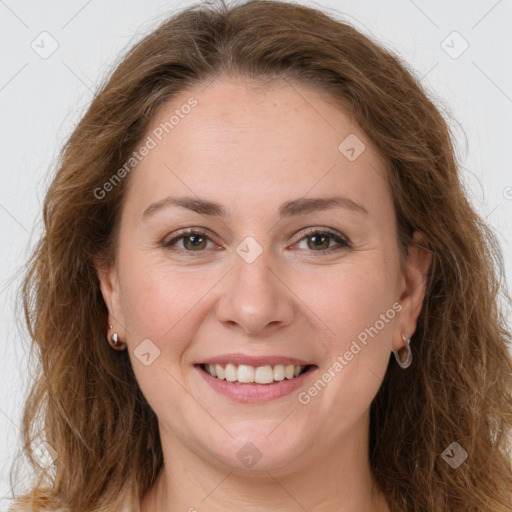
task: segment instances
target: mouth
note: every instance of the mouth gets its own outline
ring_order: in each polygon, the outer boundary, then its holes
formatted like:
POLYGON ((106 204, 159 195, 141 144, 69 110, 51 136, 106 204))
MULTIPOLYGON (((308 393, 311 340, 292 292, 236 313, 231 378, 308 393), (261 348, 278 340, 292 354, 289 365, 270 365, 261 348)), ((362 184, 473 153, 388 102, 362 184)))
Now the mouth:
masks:
POLYGON ((199 377, 208 386, 203 393, 209 393, 209 389, 235 402, 246 404, 261 404, 292 395, 300 388, 304 386, 318 368, 315 364, 261 364, 257 367, 244 364, 226 363, 209 363, 194 364, 199 377))
POLYGON ((218 380, 240 385, 255 385, 270 385, 289 380, 294 380, 317 367, 311 364, 307 365, 278 364, 272 365, 253 366, 249 365, 232 363, 222 364, 209 364, 203 363, 195 366, 197 366, 205 373, 218 380))

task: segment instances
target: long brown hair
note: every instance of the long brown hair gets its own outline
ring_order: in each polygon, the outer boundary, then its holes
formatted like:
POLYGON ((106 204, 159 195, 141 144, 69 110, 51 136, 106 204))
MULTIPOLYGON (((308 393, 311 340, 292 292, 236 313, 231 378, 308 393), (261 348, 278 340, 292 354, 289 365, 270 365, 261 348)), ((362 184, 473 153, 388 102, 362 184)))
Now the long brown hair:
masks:
POLYGON ((505 292, 501 251, 494 235, 470 205, 462 187, 451 134, 444 117, 401 60, 344 21, 317 9, 283 1, 252 0, 236 3, 196 4, 174 15, 134 46, 103 84, 64 147, 44 203, 44 232, 32 255, 21 293, 37 371, 23 413, 23 452, 30 461, 33 480, 17 498, 16 510, 120 511, 123 503, 139 500, 152 485, 163 464, 157 419, 139 389, 126 352, 114 352, 106 342, 107 312, 92 259, 102 252, 115 259, 116 228, 129 176, 121 180, 102 198, 96 193, 130 157, 140 143, 157 109, 180 92, 224 74, 269 83, 274 79, 311 84, 328 91, 334 100, 350 112, 387 161, 402 250, 406 250, 414 229, 424 234, 432 254, 424 303, 413 338, 414 360, 412 368, 404 372, 391 359, 383 383, 370 408, 370 461, 376 479, 393 511, 508 512, 512 509, 512 472, 510 456, 512 423, 512 360, 509 352, 511 336, 498 300, 511 301, 505 292), (57 452, 57 459, 47 470, 38 463, 32 452, 44 440, 57 452), (467 460, 455 469, 441 455, 454 441, 468 453, 467 460))

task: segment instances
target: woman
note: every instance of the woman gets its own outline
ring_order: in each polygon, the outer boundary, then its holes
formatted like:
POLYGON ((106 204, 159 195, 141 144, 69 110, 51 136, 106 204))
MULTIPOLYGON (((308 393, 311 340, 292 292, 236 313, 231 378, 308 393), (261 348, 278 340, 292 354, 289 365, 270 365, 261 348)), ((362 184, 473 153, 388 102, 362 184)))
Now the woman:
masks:
POLYGON ((285 2, 255 0, 232 5, 194 6, 169 19, 131 50, 101 89, 67 143, 44 205, 45 233, 33 255, 23 290, 27 321, 40 354, 41 370, 24 409, 25 450, 37 474, 33 486, 11 510, 120 511, 236 510, 273 511, 509 511, 512 507, 512 472, 510 458, 512 367, 506 323, 499 306, 501 255, 493 234, 476 214, 464 194, 446 122, 399 59, 346 24, 314 9, 285 2), (34 430, 39 412, 44 412, 44 434, 34 430), (35 454, 44 452, 51 459, 42 465, 35 454))

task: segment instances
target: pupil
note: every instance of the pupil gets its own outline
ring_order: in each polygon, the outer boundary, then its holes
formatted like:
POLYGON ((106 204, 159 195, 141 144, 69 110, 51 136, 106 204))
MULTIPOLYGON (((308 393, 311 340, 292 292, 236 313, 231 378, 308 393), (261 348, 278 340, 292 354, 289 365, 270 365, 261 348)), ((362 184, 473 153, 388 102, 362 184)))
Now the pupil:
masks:
POLYGON ((315 241, 313 243, 314 247, 318 247, 323 244, 321 243, 323 242, 317 243, 316 243, 319 239, 323 239, 325 243, 325 241, 327 237, 324 235, 315 235, 310 238, 315 241))
POLYGON ((198 246, 201 242, 203 240, 202 236, 190 235, 189 234, 188 239, 193 247, 198 247, 198 246))

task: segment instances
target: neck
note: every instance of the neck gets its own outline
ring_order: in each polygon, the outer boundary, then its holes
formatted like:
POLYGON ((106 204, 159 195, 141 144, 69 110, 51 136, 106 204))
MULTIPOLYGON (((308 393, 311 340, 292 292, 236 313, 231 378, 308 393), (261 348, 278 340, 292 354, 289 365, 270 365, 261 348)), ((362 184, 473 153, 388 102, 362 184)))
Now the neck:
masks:
POLYGON ((257 470, 257 464, 251 469, 245 471, 219 463, 203 454, 192 451, 174 437, 163 436, 164 466, 153 486, 144 497, 140 506, 140 512, 153 512, 164 510, 171 512, 197 512, 204 510, 215 512, 238 509, 249 509, 253 512, 274 512, 286 510, 307 510, 311 512, 361 512, 369 510, 376 512, 390 512, 389 508, 381 492, 377 488, 370 468, 368 454, 368 416, 364 416, 359 425, 354 425, 349 436, 345 435, 333 446, 326 446, 321 450, 321 440, 306 453, 299 454, 293 467, 257 470))

